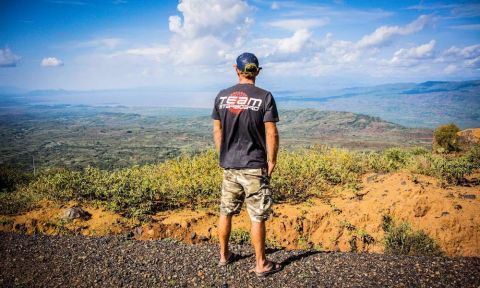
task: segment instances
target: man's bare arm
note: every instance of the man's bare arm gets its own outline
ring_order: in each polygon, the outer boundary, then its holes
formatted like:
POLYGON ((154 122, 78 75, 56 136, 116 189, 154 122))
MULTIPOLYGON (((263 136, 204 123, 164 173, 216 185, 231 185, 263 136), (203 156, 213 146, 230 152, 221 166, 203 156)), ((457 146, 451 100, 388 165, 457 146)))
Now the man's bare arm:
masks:
POLYGON ((266 135, 267 154, 268 164, 268 176, 271 176, 275 168, 276 164, 278 150, 279 144, 279 137, 277 128, 275 122, 265 122, 264 125, 265 125, 266 135))
POLYGON ((222 138, 222 130, 221 121, 219 120, 213 120, 213 135, 215 146, 217 151, 220 151, 221 142, 222 138))

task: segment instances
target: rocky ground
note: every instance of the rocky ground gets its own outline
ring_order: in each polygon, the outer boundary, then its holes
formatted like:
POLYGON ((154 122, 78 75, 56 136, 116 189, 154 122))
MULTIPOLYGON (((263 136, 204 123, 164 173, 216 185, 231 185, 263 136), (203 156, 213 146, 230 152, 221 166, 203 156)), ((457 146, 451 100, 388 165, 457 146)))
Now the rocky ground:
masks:
POLYGON ((269 258, 284 264, 284 269, 276 274, 261 280, 248 270, 255 264, 250 246, 233 246, 232 250, 242 255, 241 259, 229 266, 227 270, 217 268, 217 247, 212 243, 189 245, 173 240, 140 241, 116 236, 99 237, 27 235, 11 233, 0 233, 0 287, 7 287, 388 287, 480 287, 480 257, 427 257, 393 256, 378 254, 367 254, 324 252, 312 250, 285 250, 269 251, 269 258))

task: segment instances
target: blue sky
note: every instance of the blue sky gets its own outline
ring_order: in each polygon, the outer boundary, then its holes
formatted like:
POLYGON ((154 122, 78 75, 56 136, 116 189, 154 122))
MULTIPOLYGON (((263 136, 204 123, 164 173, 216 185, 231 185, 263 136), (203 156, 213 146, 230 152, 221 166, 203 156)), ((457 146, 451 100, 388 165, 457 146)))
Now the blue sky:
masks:
POLYGON ((236 79, 232 66, 237 55, 245 51, 254 52, 259 58, 263 69, 257 84, 276 91, 324 90, 398 82, 419 82, 429 80, 460 80, 480 78, 480 4, 476 1, 314 1, 218 0, 140 1, 118 0, 109 1, 65 0, 9 1, 0 1, 0 86, 13 86, 25 89, 48 89, 93 90, 151 87, 168 91, 188 91, 209 92, 234 83, 236 79))

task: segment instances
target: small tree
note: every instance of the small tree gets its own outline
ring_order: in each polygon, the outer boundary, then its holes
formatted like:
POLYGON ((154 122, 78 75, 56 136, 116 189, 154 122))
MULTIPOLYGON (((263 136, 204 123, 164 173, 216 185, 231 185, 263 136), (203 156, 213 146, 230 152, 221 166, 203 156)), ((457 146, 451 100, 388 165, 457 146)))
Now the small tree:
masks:
POLYGON ((459 150, 459 137, 457 133, 460 131, 460 128, 453 123, 442 125, 435 129, 433 137, 433 151, 440 153, 446 153, 459 150))

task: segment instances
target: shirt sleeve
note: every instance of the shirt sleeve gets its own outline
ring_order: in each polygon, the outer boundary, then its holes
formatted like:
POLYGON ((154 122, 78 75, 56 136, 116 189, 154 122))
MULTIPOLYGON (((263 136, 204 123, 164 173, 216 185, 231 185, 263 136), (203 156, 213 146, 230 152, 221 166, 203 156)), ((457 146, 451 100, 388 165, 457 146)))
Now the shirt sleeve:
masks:
POLYGON ((217 102, 218 96, 217 96, 214 101, 214 106, 212 111, 211 118, 215 120, 220 120, 220 115, 218 109, 217 102))
POLYGON ((270 93, 269 92, 266 98, 265 109, 264 117, 263 118, 263 122, 278 122, 279 118, 277 109, 275 101, 272 94, 270 93))

